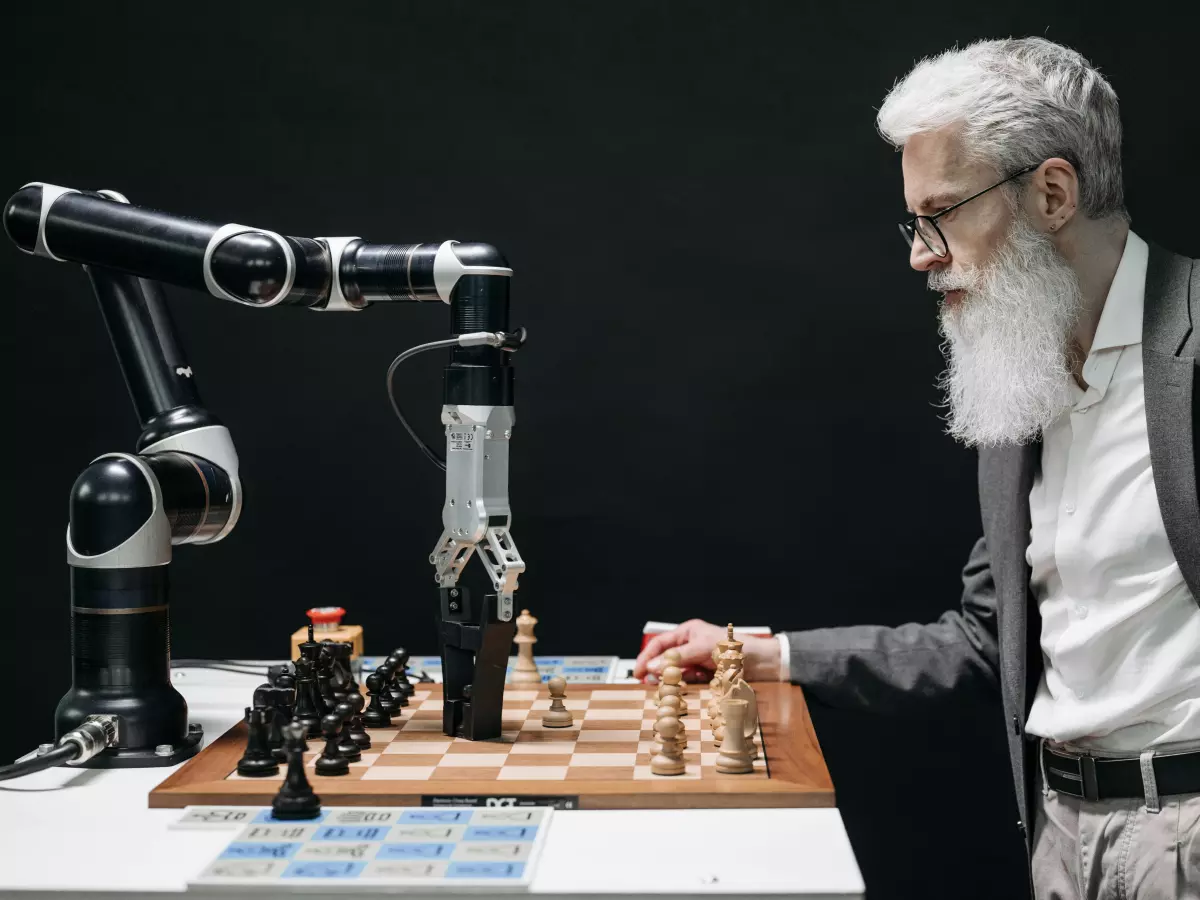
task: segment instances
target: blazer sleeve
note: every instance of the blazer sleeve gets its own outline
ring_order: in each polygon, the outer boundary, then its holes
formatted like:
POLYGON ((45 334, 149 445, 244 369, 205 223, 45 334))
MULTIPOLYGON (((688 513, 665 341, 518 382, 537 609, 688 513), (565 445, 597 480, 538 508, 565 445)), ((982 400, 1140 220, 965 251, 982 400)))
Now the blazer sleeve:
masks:
POLYGON ((788 633, 791 681, 804 687, 808 695, 831 706, 900 713, 909 704, 942 698, 959 689, 980 689, 998 692, 997 601, 985 539, 981 538, 973 548, 962 574, 964 588, 960 609, 949 611, 932 624, 909 623, 896 627, 866 626, 820 629, 788 633))

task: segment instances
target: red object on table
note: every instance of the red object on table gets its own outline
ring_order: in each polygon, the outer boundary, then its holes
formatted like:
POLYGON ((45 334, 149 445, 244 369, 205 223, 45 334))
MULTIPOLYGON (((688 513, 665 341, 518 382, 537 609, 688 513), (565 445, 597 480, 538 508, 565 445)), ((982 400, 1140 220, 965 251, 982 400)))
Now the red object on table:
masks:
POLYGON ((332 630, 336 629, 345 613, 344 607, 315 607, 307 610, 306 613, 314 625, 314 630, 332 630))

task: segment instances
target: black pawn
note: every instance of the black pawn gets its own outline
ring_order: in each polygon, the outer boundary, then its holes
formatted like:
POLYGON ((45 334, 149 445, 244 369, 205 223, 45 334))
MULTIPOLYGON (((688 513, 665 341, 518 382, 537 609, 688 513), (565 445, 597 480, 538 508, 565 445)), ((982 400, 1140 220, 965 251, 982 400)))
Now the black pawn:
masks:
POLYGON ((344 701, 338 703, 333 713, 341 719, 341 726, 337 738, 337 745, 339 753, 349 762, 356 762, 361 760, 361 751, 358 745, 353 739, 350 729, 350 724, 354 714, 354 707, 350 702, 344 701))
POLYGON ((396 675, 396 682, 398 691, 407 698, 412 696, 415 690, 409 679, 408 664, 410 657, 409 653, 403 648, 398 648, 393 651, 392 656, 399 657, 400 660, 396 675))
POLYGON ((379 703, 390 716, 398 716, 400 708, 393 698, 391 690, 391 685, 394 669, 386 662, 377 666, 375 674, 380 677, 379 703))
POLYGON ((404 667, 404 661, 401 656, 394 654, 389 656, 386 662, 392 673, 389 683, 389 691, 393 704, 397 709, 408 706, 408 695, 401 690, 399 679, 404 667))
POLYGON ((274 711, 264 707, 246 708, 246 720, 249 726, 249 733, 246 750, 236 767, 239 775, 253 777, 276 775, 279 770, 279 764, 272 754, 267 741, 267 715, 274 711))
POLYGON ((390 714, 381 702, 381 694, 383 690, 379 673, 372 673, 365 678, 370 702, 362 715, 363 724, 369 728, 383 728, 392 725, 390 714))
POLYGON ((349 761, 341 754, 338 744, 338 733, 343 722, 336 713, 329 713, 321 719, 321 730, 325 738, 325 745, 321 756, 316 760, 315 767, 317 774, 329 776, 338 776, 348 774, 349 768, 349 761))
POLYGON ((307 748, 305 726, 299 723, 290 723, 284 728, 288 766, 287 774, 283 784, 272 802, 273 817, 282 820, 297 820, 318 818, 321 810, 320 797, 314 793, 305 773, 304 754, 307 748))
POLYGON ((365 730, 361 714, 366 702, 361 693, 355 692, 349 695, 348 700, 354 711, 350 721, 350 737, 361 750, 371 749, 371 739, 365 730))

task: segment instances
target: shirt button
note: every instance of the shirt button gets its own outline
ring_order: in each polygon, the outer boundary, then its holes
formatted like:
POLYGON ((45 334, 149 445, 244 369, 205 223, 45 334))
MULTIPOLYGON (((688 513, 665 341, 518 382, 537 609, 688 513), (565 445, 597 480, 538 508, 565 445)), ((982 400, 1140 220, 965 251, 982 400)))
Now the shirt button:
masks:
POLYGON ((1087 413, 1091 407, 1086 407, 1079 410, 1078 411, 1079 414, 1082 415, 1087 413))
POLYGON ((1065 507, 1065 510, 1068 515, 1073 515, 1077 508, 1072 504, 1067 503, 1065 507))
POLYGON ((1082 619, 1087 617, 1089 611, 1087 607, 1083 605, 1078 605, 1076 608, 1076 613, 1079 618, 1082 619))

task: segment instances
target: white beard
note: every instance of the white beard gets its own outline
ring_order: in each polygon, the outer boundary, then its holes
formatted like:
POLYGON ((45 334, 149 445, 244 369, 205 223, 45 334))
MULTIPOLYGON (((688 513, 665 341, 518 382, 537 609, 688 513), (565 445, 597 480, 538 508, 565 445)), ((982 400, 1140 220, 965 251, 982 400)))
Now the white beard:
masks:
POLYGON ((949 409, 947 432, 966 446, 989 446, 1006 443, 1021 444, 1034 439, 1072 404, 1069 341, 1080 314, 1083 300, 1077 276, 1046 237, 1019 215, 1003 247, 985 267, 953 275, 949 271, 931 272, 928 281, 932 291, 966 290, 962 303, 955 309, 942 305, 939 331, 946 340, 942 347, 949 368, 937 380, 949 409))

